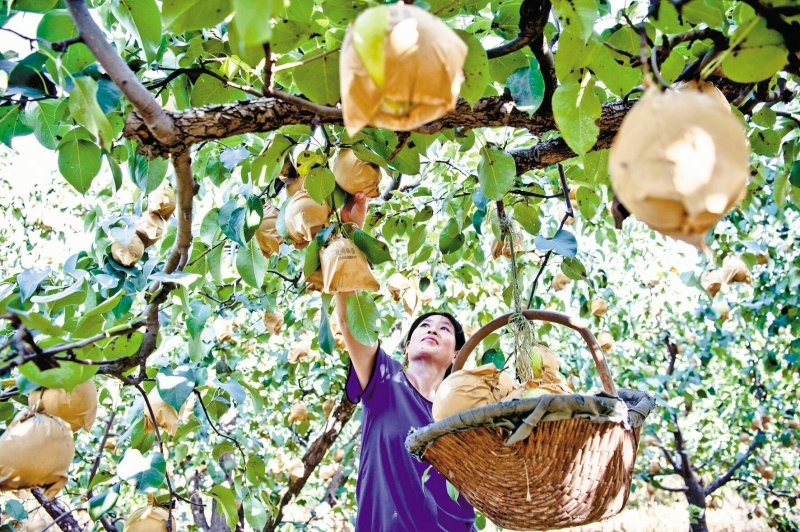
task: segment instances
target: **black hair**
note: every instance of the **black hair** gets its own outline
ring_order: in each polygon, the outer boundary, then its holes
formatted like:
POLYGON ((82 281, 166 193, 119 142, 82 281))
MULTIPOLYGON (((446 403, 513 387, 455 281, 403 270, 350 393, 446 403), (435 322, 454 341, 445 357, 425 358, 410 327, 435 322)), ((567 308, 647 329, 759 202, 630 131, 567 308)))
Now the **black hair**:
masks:
MULTIPOLYGON (((455 344, 456 351, 460 350, 466 342, 465 334, 463 328, 460 323, 452 314, 441 311, 434 311, 425 313, 416 318, 412 323, 408 332, 407 336, 403 345, 407 346, 415 329, 427 318, 434 315, 438 315, 446 317, 452 324, 454 328, 455 344)), ((452 371, 452 364, 445 372, 444 378, 448 377, 452 371)), ((408 362, 408 357, 406 353, 404 367, 408 362)))

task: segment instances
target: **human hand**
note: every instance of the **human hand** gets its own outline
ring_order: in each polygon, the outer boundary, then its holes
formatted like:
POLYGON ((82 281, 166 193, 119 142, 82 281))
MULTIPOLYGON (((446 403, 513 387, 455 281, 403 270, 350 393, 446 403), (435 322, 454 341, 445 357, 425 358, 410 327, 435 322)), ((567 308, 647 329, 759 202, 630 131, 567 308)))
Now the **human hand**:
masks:
POLYGON ((344 223, 354 223, 361 228, 365 222, 367 207, 367 203, 368 199, 364 193, 359 192, 350 198, 350 200, 341 208, 341 218, 344 223))

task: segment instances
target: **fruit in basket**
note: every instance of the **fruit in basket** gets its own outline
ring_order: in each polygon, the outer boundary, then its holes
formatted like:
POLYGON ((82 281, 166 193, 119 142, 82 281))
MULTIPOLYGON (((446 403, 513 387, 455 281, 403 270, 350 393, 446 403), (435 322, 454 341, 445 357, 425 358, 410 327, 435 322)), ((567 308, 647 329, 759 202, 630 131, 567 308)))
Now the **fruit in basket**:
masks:
POLYGON ((441 383, 435 394, 432 412, 435 421, 473 408, 498 402, 507 395, 514 388, 514 382, 511 376, 499 370, 492 362, 473 369, 463 369, 452 373, 441 383))

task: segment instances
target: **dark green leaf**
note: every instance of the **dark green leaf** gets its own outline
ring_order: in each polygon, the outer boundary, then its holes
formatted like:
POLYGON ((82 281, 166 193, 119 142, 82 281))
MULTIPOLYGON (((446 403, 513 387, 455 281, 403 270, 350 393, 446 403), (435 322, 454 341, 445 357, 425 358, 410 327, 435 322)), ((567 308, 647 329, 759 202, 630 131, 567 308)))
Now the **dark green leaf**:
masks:
POLYGON ((353 237, 353 242, 364 254, 369 262, 373 264, 378 264, 392 260, 392 258, 387 244, 373 237, 361 230, 355 230, 353 237))
POLYGON ((378 340, 378 330, 377 323, 379 316, 377 307, 367 292, 359 292, 361 293, 350 295, 347 299, 346 307, 347 313, 347 325, 354 339, 364 345, 371 346, 376 344, 378 340))
POLYGON ((319 269, 320 265, 320 245, 317 239, 315 237, 308 245, 305 250, 303 270, 304 277, 307 279, 319 269))
POLYGON ((193 372, 190 367, 183 365, 174 370, 169 367, 162 368, 156 377, 158 392, 162 399, 177 411, 182 407, 195 385, 193 372))
POLYGON ((480 365, 486 365, 484 364, 492 363, 496 366, 498 370, 503 370, 505 363, 505 357, 503 353, 500 349, 495 348, 491 348, 484 352, 482 356, 480 361, 480 365))
POLYGON ((90 516, 93 520, 97 520, 114 507, 119 497, 119 484, 118 484, 92 497, 88 502, 90 516))
POLYGON ((333 353, 335 343, 332 331, 329 323, 328 310, 328 306, 324 301, 320 312, 320 318, 318 334, 318 342, 321 350, 326 353, 329 354, 333 353))
POLYGON ((328 196, 333 192, 336 185, 335 178, 333 172, 325 166, 316 166, 309 171, 306 177, 305 183, 305 187, 309 195, 319 204, 323 204, 328 196))
POLYGON ((267 267, 267 260, 263 255, 253 239, 247 245, 239 246, 236 259, 236 267, 244 282, 256 289, 260 289, 263 282, 267 267))
POLYGON ((570 278, 576 280, 582 280, 587 278, 587 273, 583 264, 575 258, 565 257, 561 264, 561 271, 570 278))
POLYGON ((528 67, 513 72, 509 77, 506 84, 509 89, 517 107, 522 110, 532 114, 543 104, 545 87, 544 80, 539 64, 535 57, 532 57, 528 67))
POLYGON ((84 139, 63 143, 59 149, 58 164, 60 172, 64 177, 78 192, 85 194, 89 189, 95 176, 99 173, 101 165, 101 152, 97 145, 84 139))

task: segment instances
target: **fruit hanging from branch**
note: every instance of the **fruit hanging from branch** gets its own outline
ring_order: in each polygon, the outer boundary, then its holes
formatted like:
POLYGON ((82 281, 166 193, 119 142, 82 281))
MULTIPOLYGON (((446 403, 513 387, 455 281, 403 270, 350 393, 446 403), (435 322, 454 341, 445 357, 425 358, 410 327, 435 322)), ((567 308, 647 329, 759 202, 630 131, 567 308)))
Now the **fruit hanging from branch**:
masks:
POLYGON ((290 238, 296 247, 301 248, 307 246, 320 230, 329 224, 331 210, 325 201, 321 204, 316 202, 304 188, 292 195, 286 208, 285 217, 285 225, 290 238))
POLYGON ((749 173, 749 152, 747 138, 742 124, 732 112, 724 97, 716 88, 703 86, 702 90, 695 84, 662 91, 656 86, 651 86, 626 116, 611 148, 609 166, 614 193, 626 208, 637 218, 658 232, 703 248, 706 233, 745 196, 749 173))
POLYGON ((412 130, 439 118, 454 108, 464 77, 463 70, 468 48, 458 35, 437 17, 418 7, 399 3, 374 7, 363 11, 348 29, 342 46, 340 60, 340 82, 344 122, 349 134, 353 135, 367 125, 399 131, 412 130))
POLYGON ((320 259, 325 293, 352 292, 365 291, 374 292, 379 290, 380 286, 373 273, 366 259, 359 249, 351 240, 344 238, 334 238, 320 254, 320 259))
POLYGON ((70 428, 62 419, 26 410, 19 414, 0 437, 0 490, 13 490, 40 487, 44 488, 44 495, 50 499, 55 497, 68 480, 67 473, 75 453, 75 448, 70 428))
POLYGON ((64 389, 48 389, 44 388, 33 391, 28 398, 28 404, 30 408, 48 415, 57 417, 68 423, 74 433, 83 428, 89 432, 96 417, 97 409, 97 389, 92 379, 77 385, 71 392, 64 389))
POLYGON ((354 195, 360 191, 368 198, 375 198, 380 195, 379 184, 380 186, 381 174, 380 167, 376 165, 362 160, 358 158, 353 150, 349 149, 342 149, 338 153, 333 165, 333 171, 336 183, 345 191, 350 194, 354 195))

